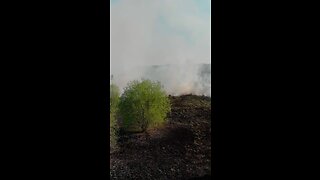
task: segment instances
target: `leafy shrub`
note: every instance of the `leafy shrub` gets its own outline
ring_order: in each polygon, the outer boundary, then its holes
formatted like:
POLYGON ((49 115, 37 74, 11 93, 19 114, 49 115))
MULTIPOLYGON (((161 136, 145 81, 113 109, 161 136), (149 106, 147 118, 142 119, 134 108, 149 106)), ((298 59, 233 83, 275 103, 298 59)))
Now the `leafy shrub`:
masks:
POLYGON ((170 102, 164 90, 159 82, 153 82, 149 80, 142 80, 141 82, 137 81, 133 81, 129 83, 124 92, 120 98, 119 109, 121 116, 123 119, 123 124, 125 129, 131 131, 139 130, 139 131, 145 132, 149 127, 159 125, 165 122, 166 115, 170 110, 170 102))
POLYGON ((117 124, 118 108, 120 92, 118 87, 116 85, 112 84, 110 86, 110 148, 113 149, 116 147, 117 137, 117 132, 118 128, 117 124))

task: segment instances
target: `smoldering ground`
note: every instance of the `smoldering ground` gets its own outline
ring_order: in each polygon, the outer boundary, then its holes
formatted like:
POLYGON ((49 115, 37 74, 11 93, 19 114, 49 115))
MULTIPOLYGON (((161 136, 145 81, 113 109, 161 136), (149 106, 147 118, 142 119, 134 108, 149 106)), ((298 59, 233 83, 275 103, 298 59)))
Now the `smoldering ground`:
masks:
POLYGON ((130 73, 126 73, 113 75, 112 82, 118 85, 122 91, 129 81, 144 79, 149 79, 155 81, 160 81, 163 86, 168 93, 168 94, 175 95, 191 94, 211 96, 211 68, 210 64, 184 64, 182 65, 161 65, 151 66, 133 69, 130 73))

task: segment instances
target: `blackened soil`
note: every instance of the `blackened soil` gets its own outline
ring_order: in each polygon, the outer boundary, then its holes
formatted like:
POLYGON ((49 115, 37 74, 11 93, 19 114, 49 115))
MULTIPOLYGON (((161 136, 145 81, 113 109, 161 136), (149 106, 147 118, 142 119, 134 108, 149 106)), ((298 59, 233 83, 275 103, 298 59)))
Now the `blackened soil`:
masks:
POLYGON ((193 179, 210 178, 211 174, 211 98, 209 97, 190 95, 176 97, 170 96, 172 106, 172 110, 168 118, 168 123, 164 126, 160 128, 151 130, 146 133, 124 134, 119 135, 118 149, 110 153, 110 175, 111 179, 193 179))

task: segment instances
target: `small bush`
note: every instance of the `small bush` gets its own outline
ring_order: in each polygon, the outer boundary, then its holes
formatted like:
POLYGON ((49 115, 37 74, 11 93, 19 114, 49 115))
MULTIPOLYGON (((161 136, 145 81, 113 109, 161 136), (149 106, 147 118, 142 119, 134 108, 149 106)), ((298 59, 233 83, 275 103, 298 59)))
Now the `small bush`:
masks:
POLYGON ((131 131, 139 130, 143 132, 147 130, 149 127, 159 125, 165 122, 166 115, 170 110, 170 102, 165 92, 162 88, 160 82, 153 82, 149 80, 142 80, 141 82, 137 81, 133 81, 129 83, 124 92, 120 98, 119 109, 121 116, 123 119, 123 124, 125 129, 131 131))

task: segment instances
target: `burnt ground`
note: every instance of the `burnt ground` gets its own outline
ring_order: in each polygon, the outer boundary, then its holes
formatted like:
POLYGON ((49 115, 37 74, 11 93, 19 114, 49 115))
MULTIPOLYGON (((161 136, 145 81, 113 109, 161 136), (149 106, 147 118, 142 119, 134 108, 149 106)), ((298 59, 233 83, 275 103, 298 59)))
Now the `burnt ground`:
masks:
POLYGON ((111 179, 175 179, 210 178, 211 176, 211 97, 189 95, 185 95, 177 97, 170 96, 172 106, 172 110, 168 118, 168 123, 160 128, 151 130, 146 133, 127 134, 121 133, 118 142, 118 149, 110 153, 110 175, 111 179))

